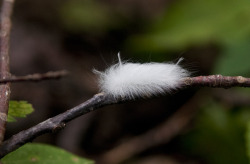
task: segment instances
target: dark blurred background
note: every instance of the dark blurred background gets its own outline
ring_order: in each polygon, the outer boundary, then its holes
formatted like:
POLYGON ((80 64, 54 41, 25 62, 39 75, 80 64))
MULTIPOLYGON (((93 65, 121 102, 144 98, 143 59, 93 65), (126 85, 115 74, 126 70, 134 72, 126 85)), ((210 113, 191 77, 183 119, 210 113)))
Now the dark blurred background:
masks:
MULTIPOLYGON (((103 70, 117 61, 117 52, 121 53, 122 59, 137 62, 157 62, 172 61, 176 62, 180 57, 184 57, 183 66, 192 72, 193 76, 213 74, 250 76, 250 2, 246 0, 212 0, 208 1, 194 0, 78 0, 19 0, 15 2, 11 39, 11 73, 15 75, 23 75, 65 69, 70 71, 70 75, 60 80, 35 83, 20 83, 11 85, 11 100, 26 100, 33 105, 36 111, 24 119, 20 119, 15 123, 8 123, 6 138, 20 131, 67 110, 92 97, 98 90, 96 75, 92 72, 93 68, 103 70)), ((250 118, 250 90, 246 88, 222 89, 200 88, 182 90, 167 96, 122 104, 109 106, 83 116, 69 123, 65 129, 55 134, 47 134, 39 137, 34 141, 55 145, 78 155, 95 160, 99 163, 158 164, 177 164, 181 163, 194 164, 221 164, 236 163, 243 164, 248 163, 248 144, 250 140, 247 129, 250 118)))

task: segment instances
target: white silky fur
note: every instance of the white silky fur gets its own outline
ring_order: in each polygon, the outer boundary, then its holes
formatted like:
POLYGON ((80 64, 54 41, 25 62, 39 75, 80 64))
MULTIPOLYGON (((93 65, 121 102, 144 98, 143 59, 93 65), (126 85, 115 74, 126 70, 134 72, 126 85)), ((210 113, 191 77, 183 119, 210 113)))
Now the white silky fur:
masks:
POLYGON ((114 97, 115 98, 123 98, 132 99, 140 97, 149 97, 153 95, 160 95, 172 92, 171 91, 181 87, 179 83, 182 78, 188 77, 190 73, 179 65, 179 63, 182 59, 182 58, 176 63, 156 63, 152 62, 148 63, 136 63, 122 62, 118 53, 119 63, 113 65, 107 69, 103 72, 95 71, 99 76, 99 86, 101 91, 114 97))

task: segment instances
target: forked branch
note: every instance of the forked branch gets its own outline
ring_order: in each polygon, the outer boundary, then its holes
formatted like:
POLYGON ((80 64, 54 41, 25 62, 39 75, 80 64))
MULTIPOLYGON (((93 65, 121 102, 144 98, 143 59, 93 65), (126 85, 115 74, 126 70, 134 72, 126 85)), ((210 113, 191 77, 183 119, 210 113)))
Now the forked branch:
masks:
MULTIPOLYGON (((99 93, 92 98, 81 104, 69 110, 54 117, 48 119, 26 130, 24 130, 13 136, 9 139, 3 142, 0 148, 0 158, 4 157, 7 154, 13 151, 26 143, 31 141, 35 138, 43 134, 48 133, 54 132, 60 130, 64 128, 66 123, 80 116, 88 113, 107 105, 121 103, 121 102, 130 101, 125 98, 116 99, 104 93, 99 93)), ((217 75, 213 75, 209 76, 205 76, 191 77, 183 79, 181 86, 184 88, 195 87, 193 86, 204 87, 216 87, 220 88, 243 87, 250 87, 250 78, 246 78, 239 76, 233 77, 217 75)))

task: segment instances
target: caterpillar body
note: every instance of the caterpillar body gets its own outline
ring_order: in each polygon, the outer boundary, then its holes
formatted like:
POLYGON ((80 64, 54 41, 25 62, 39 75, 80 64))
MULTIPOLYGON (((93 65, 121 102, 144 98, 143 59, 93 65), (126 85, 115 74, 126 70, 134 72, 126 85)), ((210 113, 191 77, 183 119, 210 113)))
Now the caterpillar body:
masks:
POLYGON ((158 63, 154 62, 146 63, 137 63, 125 62, 121 61, 120 55, 118 52, 118 56, 119 62, 111 66, 104 71, 103 72, 94 70, 99 76, 99 82, 98 80, 99 86, 101 91, 114 97, 115 98, 120 98, 133 99, 141 97, 148 97, 166 94, 181 87, 180 84, 181 79, 189 76, 191 74, 187 70, 181 67, 179 63, 184 59, 181 57, 177 63, 167 62, 169 63, 158 63))

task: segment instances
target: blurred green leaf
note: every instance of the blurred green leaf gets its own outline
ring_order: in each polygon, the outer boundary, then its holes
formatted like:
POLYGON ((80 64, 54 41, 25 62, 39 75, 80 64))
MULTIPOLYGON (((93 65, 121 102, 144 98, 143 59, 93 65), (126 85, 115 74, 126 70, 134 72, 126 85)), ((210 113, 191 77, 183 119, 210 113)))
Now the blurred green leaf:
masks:
POLYGON ((249 76, 250 74, 250 63, 249 65, 250 57, 249 53, 250 51, 250 40, 241 40, 243 41, 238 41, 237 43, 230 45, 228 45, 224 47, 221 55, 218 60, 215 68, 214 73, 218 74, 218 73, 223 75, 238 76, 238 75, 245 76, 249 76))
POLYGON ((16 121, 15 117, 27 117, 25 116, 33 112, 34 110, 32 106, 32 105, 25 101, 10 101, 9 104, 8 118, 7 119, 8 122, 12 122, 16 121))
POLYGON ((86 1, 72 0, 61 4, 60 12, 61 18, 62 21, 66 28, 67 28, 73 31, 84 31, 96 33, 99 32, 106 31, 107 29, 116 25, 118 21, 116 18, 117 15, 106 6, 104 4, 98 3, 94 1, 86 1))
POLYGON ((139 51, 161 51, 175 49, 182 49, 190 46, 206 44, 212 42, 222 44, 230 44, 249 37, 250 31, 250 1, 246 0, 211 0, 207 1, 193 0, 186 1, 182 0, 176 2, 170 6, 165 15, 155 24, 148 29, 148 33, 143 35, 135 36, 130 39, 128 44, 136 50, 139 51))
POLYGON ((81 158, 66 151, 62 149, 48 145, 42 144, 36 144, 32 143, 34 144, 27 144, 23 146, 15 151, 11 153, 6 156, 1 160, 3 164, 35 164, 33 163, 40 164, 94 164, 94 161, 89 160, 87 159, 81 158))
POLYGON ((248 162, 246 154, 245 137, 245 128, 247 123, 250 119, 250 113, 249 109, 239 109, 235 111, 228 110, 216 103, 211 103, 204 109, 203 109, 198 118, 195 129, 183 138, 182 142, 187 152, 194 156, 198 157, 205 160, 210 164, 226 164, 230 163, 247 164, 248 162))

